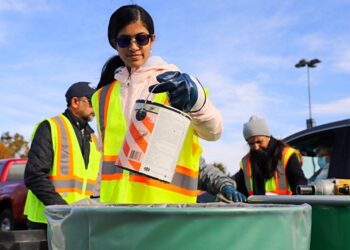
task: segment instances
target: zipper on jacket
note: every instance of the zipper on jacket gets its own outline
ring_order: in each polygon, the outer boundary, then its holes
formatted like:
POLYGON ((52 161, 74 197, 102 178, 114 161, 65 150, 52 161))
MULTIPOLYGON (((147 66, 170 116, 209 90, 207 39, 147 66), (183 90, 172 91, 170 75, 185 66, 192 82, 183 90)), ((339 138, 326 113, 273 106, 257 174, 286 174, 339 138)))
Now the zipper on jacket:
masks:
POLYGON ((130 88, 130 85, 132 73, 130 71, 128 78, 126 82, 127 90, 127 94, 126 98, 127 96, 127 100, 126 102, 128 103, 131 97, 131 92, 129 86, 130 88))
POLYGON ((131 73, 129 73, 129 75, 127 79, 126 84, 128 87, 130 85, 131 77, 131 73))

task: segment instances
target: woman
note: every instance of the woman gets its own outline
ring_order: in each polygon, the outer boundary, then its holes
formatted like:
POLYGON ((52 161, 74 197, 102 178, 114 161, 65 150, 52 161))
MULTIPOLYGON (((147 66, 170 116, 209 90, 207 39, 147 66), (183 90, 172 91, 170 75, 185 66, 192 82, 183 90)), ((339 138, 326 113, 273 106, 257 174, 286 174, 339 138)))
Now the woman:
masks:
POLYGON ((117 51, 118 55, 107 61, 103 68, 97 91, 92 100, 97 119, 99 132, 102 139, 103 159, 100 192, 100 202, 119 203, 196 203, 199 166, 199 161, 202 150, 197 137, 210 141, 218 139, 222 133, 223 125, 221 115, 207 98, 203 88, 197 79, 185 73, 180 73, 176 65, 168 64, 159 57, 150 57, 151 49, 156 37, 152 18, 146 10, 136 5, 128 5, 120 8, 113 13, 109 21, 108 38, 111 46, 117 51), (157 82, 161 83, 154 90, 151 96, 152 101, 169 104, 174 107, 188 113, 192 119, 191 125, 187 134, 177 165, 173 181, 169 184, 159 181, 124 170, 115 166, 115 162, 122 145, 136 99, 146 99, 152 89, 157 82))

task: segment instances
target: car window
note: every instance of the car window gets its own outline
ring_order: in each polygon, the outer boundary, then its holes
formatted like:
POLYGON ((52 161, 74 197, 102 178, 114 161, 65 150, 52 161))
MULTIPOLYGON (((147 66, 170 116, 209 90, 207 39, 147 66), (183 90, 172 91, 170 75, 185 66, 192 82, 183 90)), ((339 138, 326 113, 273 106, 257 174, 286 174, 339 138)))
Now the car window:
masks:
POLYGON ((320 168, 318 164, 317 157, 308 156, 304 156, 302 157, 303 163, 302 168, 306 178, 309 179, 314 173, 320 169, 320 168))
MULTIPOLYGON (((322 165, 323 166, 327 166, 329 162, 328 173, 328 178, 333 178, 350 179, 350 119, 347 120, 339 121, 332 123, 321 125, 311 129, 301 131, 284 138, 284 142, 299 150, 303 156, 303 171, 308 178, 315 171, 319 171, 318 160, 316 157, 316 151, 320 148, 325 147, 330 149, 330 156, 328 158, 319 159, 322 165), (328 161, 326 165, 325 164, 326 159, 328 161)), ((326 173, 327 167, 324 171, 320 171, 318 177, 324 178, 326 173)), ((321 156, 324 153, 318 152, 321 156)))
POLYGON ((10 168, 8 174, 7 181, 14 180, 24 179, 24 177, 25 163, 14 163, 10 168))
POLYGON ((289 145, 299 150, 302 154, 303 162, 302 168, 306 178, 308 179, 316 172, 321 169, 318 163, 317 151, 320 147, 325 148, 332 152, 333 144, 335 140, 335 133, 334 129, 329 131, 323 131, 309 135, 304 136, 300 137, 296 140, 289 142, 289 145))

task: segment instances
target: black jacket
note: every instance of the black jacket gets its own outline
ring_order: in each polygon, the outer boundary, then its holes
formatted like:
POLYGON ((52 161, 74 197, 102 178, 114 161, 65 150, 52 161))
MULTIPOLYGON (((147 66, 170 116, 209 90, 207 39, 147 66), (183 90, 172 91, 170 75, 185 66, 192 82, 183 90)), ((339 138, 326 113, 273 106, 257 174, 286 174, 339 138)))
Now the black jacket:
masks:
MULTIPOLYGON (((54 156, 53 151, 51 133, 51 129, 48 121, 43 121, 38 127, 34 136, 28 156, 28 161, 26 165, 24 178, 27 188, 31 190, 44 205, 54 205, 67 204, 55 190, 54 186, 48 178, 50 172, 53 166, 53 160, 54 156)), ((90 147, 89 141, 91 140, 91 134, 95 131, 87 124, 89 123, 80 120, 67 108, 63 114, 72 124, 80 146, 86 167, 88 166, 90 147)))
MULTIPOLYGON (((296 154, 293 154, 290 158, 287 164, 286 169, 286 174, 289 185, 293 194, 296 194, 296 187, 299 185, 307 185, 307 180, 303 172, 299 161, 296 154)), ((252 155, 252 159, 253 189, 253 193, 256 195, 265 195, 265 183, 266 179, 258 172, 260 171, 254 171, 254 168, 258 168, 262 169, 266 166, 258 166, 258 164, 254 164, 255 158, 254 160, 252 155)), ((232 177, 236 182, 237 186, 237 190, 239 191, 248 197, 248 192, 245 183, 243 170, 241 169, 232 177)), ((277 141, 275 138, 271 137, 268 147, 268 154, 271 158, 277 148, 277 141)))

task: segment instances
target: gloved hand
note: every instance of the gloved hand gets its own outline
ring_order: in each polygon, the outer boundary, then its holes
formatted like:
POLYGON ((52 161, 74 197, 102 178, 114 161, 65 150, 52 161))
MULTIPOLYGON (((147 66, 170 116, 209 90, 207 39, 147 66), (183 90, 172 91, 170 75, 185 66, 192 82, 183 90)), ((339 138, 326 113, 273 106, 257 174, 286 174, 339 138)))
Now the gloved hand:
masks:
POLYGON ((150 86, 149 89, 150 92, 157 93, 167 92, 168 98, 171 106, 185 112, 195 112, 200 110, 204 106, 206 99, 204 89, 197 79, 185 73, 181 73, 176 71, 168 71, 157 76, 157 80, 160 84, 158 86, 154 85, 150 86))
POLYGON ((237 191, 235 187, 231 185, 225 185, 217 196, 218 199, 227 203, 240 202, 246 202, 246 198, 245 195, 244 195, 238 191, 237 191))

